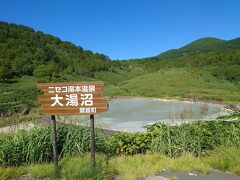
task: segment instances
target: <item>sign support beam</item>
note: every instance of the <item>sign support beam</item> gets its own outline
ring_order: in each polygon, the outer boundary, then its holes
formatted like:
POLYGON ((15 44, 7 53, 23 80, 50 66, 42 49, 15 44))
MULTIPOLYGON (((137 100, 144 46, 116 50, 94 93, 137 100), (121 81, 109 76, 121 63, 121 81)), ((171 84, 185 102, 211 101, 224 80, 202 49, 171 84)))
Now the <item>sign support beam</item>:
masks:
POLYGON ((52 125, 52 134, 53 150, 53 157, 55 169, 56 174, 58 170, 58 161, 57 146, 57 139, 56 124, 56 120, 55 115, 51 115, 52 125))
POLYGON ((95 155, 95 136, 94 121, 94 115, 90 115, 90 141, 91 157, 91 163, 93 168, 95 168, 96 164, 95 155))

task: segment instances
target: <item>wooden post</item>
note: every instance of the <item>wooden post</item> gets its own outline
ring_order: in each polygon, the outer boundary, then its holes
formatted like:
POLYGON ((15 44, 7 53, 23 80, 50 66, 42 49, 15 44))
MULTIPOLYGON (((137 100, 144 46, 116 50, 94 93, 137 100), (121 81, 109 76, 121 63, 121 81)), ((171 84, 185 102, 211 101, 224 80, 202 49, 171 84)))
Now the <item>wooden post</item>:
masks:
POLYGON ((57 140, 56 125, 56 120, 55 115, 51 115, 52 125, 52 134, 53 150, 53 157, 55 169, 55 172, 59 171, 58 170, 58 161, 57 146, 57 140))
POLYGON ((90 144, 91 148, 90 146, 91 152, 91 162, 93 169, 96 165, 95 154, 95 137, 94 122, 94 115, 90 115, 90 144))

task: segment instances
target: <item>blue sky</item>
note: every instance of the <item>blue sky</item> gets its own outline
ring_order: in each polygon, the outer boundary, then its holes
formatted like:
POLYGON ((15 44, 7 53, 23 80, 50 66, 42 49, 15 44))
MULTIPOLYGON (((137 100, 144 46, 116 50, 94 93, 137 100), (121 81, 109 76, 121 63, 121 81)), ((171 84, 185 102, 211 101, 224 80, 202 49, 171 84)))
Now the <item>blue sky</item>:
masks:
POLYGON ((0 20, 23 25, 29 26, 35 29, 58 37, 71 42, 84 48, 90 50, 108 55, 111 59, 123 59, 147 57, 156 55, 167 50, 180 47, 194 40, 205 37, 215 37, 228 40, 233 38, 240 37, 240 0, 40 0, 0 0, 0 20))

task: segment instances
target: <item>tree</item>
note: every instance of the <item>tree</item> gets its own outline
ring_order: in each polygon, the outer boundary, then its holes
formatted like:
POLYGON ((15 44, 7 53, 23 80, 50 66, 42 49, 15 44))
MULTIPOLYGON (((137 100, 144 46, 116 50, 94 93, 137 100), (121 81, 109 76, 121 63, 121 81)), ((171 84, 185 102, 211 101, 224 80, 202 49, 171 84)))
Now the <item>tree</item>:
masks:
POLYGON ((61 77, 60 74, 60 70, 58 66, 56 66, 58 65, 54 63, 50 63, 46 65, 41 65, 36 68, 34 72, 34 74, 38 79, 39 82, 50 82, 55 81, 59 78, 61 77))
POLYGON ((0 59, 0 79, 1 79, 3 80, 12 78, 12 72, 13 74, 11 67, 10 62, 6 60, 2 59, 0 59))

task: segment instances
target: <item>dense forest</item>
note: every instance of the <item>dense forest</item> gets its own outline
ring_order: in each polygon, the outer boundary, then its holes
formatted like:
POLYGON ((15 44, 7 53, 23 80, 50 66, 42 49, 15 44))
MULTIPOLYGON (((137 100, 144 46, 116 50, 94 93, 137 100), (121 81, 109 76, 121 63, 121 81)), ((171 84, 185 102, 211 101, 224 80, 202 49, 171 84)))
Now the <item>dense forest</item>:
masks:
POLYGON ((53 81, 56 79, 64 79, 64 73, 69 74, 74 74, 82 76, 92 76, 94 71, 104 71, 112 69, 108 57, 102 54, 94 53, 88 50, 84 50, 80 46, 76 46, 69 42, 61 41, 60 39, 48 34, 45 34, 39 31, 35 31, 31 28, 21 25, 9 24, 5 22, 0 22, 0 79, 7 79, 15 77, 19 77, 24 75, 40 77, 42 81, 53 81))
POLYGON ((168 98, 198 98, 204 100, 211 100, 226 103, 239 103, 240 99, 240 38, 233 39, 228 41, 210 37, 197 40, 181 48, 167 51, 157 56, 138 59, 134 59, 114 61, 104 54, 94 53, 70 42, 63 41, 58 38, 22 25, 11 24, 6 22, 0 22, 0 104, 1 114, 5 114, 11 112, 19 112, 24 105, 36 106, 36 98, 39 92, 36 89, 36 82, 77 81, 91 81, 102 80, 106 84, 105 89, 105 95, 110 97, 121 96, 142 96, 168 98))

